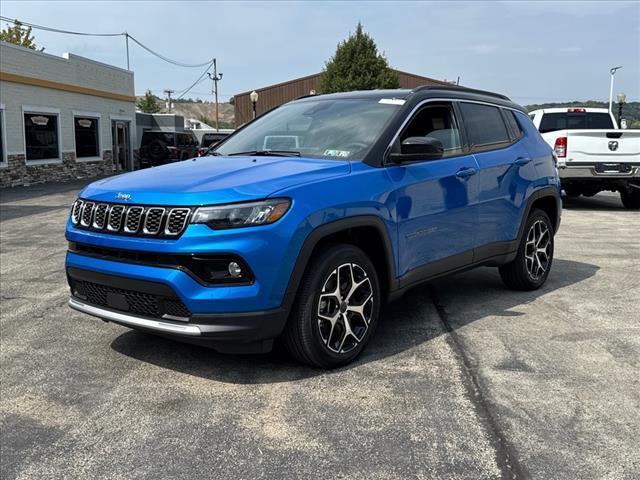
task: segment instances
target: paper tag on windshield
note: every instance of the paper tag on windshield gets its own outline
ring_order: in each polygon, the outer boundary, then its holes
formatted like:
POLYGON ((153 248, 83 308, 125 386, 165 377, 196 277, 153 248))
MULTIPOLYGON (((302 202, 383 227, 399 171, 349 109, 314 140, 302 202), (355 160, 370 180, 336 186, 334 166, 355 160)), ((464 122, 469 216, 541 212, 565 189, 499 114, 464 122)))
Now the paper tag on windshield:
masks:
POLYGON ((333 150, 329 149, 324 151, 324 156, 339 157, 348 157, 350 153, 350 151, 337 150, 333 150))
POLYGON ((379 100, 380 105, 381 104, 401 105, 404 105, 406 100, 402 99, 390 98, 383 98, 379 100))

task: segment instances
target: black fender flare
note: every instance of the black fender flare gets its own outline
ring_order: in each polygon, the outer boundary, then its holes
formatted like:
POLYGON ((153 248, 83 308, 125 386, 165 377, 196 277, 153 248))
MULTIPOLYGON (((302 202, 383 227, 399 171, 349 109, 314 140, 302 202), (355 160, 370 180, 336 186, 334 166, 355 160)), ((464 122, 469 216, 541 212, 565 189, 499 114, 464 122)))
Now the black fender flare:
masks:
POLYGON ((539 199, 549 197, 555 199, 556 209, 556 223, 554 226, 554 235, 558 230, 561 218, 562 206, 562 200, 558 188, 553 186, 546 186, 534 191, 529 197, 527 201, 527 205, 525 209, 524 214, 521 220, 517 238, 517 246, 519 246, 523 236, 526 223, 534 203, 539 199))
POLYGON ((310 232, 304 241, 289 279, 282 305, 288 315, 294 302, 303 275, 310 261, 312 252, 321 240, 333 234, 353 228, 362 227, 373 227, 379 232, 385 254, 385 260, 388 273, 388 291, 396 290, 397 286, 395 259, 388 231, 381 217, 374 215, 364 215, 345 218, 333 221, 320 225, 310 232))

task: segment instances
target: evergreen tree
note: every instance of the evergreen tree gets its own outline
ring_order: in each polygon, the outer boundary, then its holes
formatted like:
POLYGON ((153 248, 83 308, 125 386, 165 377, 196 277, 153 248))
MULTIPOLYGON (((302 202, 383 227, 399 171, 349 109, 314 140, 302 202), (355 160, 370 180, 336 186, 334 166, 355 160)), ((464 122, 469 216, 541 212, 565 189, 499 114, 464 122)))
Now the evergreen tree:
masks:
POLYGON ((334 55, 326 64, 320 80, 320 87, 321 93, 329 93, 345 91, 391 88, 399 88, 399 81, 397 72, 390 68, 385 57, 379 53, 375 42, 371 36, 363 31, 362 23, 358 23, 355 33, 339 44, 334 55))
MULTIPOLYGON (((0 40, 3 41, 35 50, 37 48, 34 40, 34 36, 31 35, 32 29, 31 27, 23 27, 22 23, 16 20, 13 26, 8 26, 0 32, 0 40)), ((43 47, 40 51, 44 51, 43 47)))
POLYGON ((147 113, 156 113, 160 112, 161 108, 157 101, 157 97, 154 96, 150 90, 147 90, 144 96, 138 99, 136 103, 136 107, 142 112, 147 113))

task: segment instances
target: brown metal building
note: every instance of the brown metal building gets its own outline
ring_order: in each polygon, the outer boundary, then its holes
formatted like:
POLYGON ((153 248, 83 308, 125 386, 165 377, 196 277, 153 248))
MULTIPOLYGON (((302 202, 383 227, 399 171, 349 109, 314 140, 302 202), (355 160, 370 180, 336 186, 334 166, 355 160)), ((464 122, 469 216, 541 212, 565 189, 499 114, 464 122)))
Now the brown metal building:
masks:
MULTIPOLYGON (((257 116, 275 107, 299 97, 307 95, 319 89, 321 73, 311 75, 307 76, 255 90, 259 96, 256 105, 257 116)), ((252 119, 252 107, 249 95, 252 91, 248 91, 234 95, 235 117, 235 125, 240 126, 252 119)), ((423 85, 449 85, 447 81, 442 81, 397 70, 398 75, 401 88, 414 88, 423 85)))

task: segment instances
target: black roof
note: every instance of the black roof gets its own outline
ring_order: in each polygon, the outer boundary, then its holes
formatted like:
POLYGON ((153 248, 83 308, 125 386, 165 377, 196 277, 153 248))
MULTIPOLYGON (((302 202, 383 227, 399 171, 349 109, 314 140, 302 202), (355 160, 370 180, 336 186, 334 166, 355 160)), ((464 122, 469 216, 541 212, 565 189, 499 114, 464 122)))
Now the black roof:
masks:
POLYGON ((507 96, 493 92, 468 88, 452 85, 448 86, 436 85, 429 85, 417 87, 413 89, 386 89, 344 92, 321 95, 311 95, 302 97, 297 100, 309 100, 315 98, 329 99, 352 98, 364 98, 377 99, 386 98, 407 99, 411 96, 415 95, 420 97, 427 98, 436 96, 444 98, 474 100, 483 101, 516 109, 527 112, 523 107, 511 101, 507 96))

